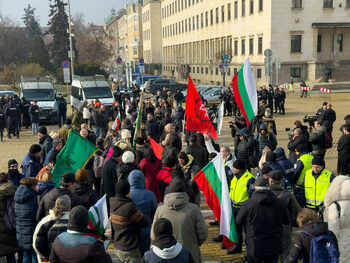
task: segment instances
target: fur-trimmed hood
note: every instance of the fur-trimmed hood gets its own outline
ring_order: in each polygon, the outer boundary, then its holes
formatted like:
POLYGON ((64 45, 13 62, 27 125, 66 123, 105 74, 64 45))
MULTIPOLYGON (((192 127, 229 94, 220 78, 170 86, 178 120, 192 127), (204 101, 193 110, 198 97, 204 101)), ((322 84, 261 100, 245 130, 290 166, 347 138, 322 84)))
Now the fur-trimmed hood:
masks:
POLYGON ((340 201, 344 200, 345 201, 349 201, 350 199, 350 177, 340 175, 335 177, 335 178, 328 189, 325 195, 324 201, 325 207, 329 207, 332 203, 336 201, 340 201))

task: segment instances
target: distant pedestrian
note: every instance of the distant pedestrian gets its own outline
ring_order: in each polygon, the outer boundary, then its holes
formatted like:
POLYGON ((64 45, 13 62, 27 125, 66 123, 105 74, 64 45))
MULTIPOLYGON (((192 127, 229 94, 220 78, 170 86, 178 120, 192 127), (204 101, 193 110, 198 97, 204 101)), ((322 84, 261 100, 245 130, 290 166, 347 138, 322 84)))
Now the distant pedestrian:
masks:
POLYGON ((37 106, 37 101, 33 101, 32 105, 29 108, 29 113, 31 121, 32 129, 33 134, 36 135, 38 132, 39 127, 39 123, 40 117, 39 119, 40 109, 38 105, 37 106))
POLYGON ((67 105, 66 101, 63 97, 62 93, 59 93, 57 98, 57 90, 54 91, 54 92, 56 104, 57 110, 57 115, 58 127, 61 128, 61 126, 65 123, 66 119, 67 105))
POLYGON ((350 175, 350 124, 345 124, 347 125, 343 125, 343 135, 340 137, 337 148, 338 154, 338 164, 337 166, 338 174, 343 175, 350 175))

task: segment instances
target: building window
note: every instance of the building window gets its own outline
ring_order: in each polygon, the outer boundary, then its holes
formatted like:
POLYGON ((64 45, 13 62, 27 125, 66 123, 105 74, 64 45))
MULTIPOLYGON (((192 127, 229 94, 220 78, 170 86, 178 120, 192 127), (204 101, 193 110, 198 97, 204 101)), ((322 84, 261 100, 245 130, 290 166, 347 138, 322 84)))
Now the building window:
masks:
POLYGON ((343 50, 343 37, 344 39, 343 34, 339 34, 338 36, 339 50, 341 53, 343 50))
POLYGON ((208 74, 208 67, 206 67, 205 70, 205 74, 208 74))
POLYGON ((185 32, 187 32, 187 18, 185 21, 185 32))
POLYGON ((253 55, 254 51, 254 40, 255 39, 251 38, 249 40, 249 54, 252 55, 253 55))
POLYGON ((221 8, 221 22, 224 22, 225 12, 225 8, 224 4, 221 8))
POLYGON ((245 39, 242 39, 241 42, 241 55, 245 55, 245 39))
POLYGON ((188 5, 190 8, 191 4, 191 0, 188 0, 188 5))
POLYGON ((347 0, 346 3, 346 8, 350 8, 350 0, 347 0))
POLYGON ((203 67, 201 67, 201 74, 203 74, 203 67))
POLYGON ((231 74, 231 68, 228 68, 227 75, 230 76, 231 74))
POLYGON ((207 28, 208 24, 208 12, 205 12, 205 25, 207 28))
POLYGON ((234 74, 235 76, 238 71, 238 69, 236 68, 234 68, 234 74))
POLYGON ((230 2, 227 6, 227 20, 231 20, 231 4, 230 2))
POLYGON ((199 29, 199 15, 196 16, 197 29, 199 29))
POLYGON ((216 8, 216 24, 219 23, 219 8, 216 8))
POLYGON ((203 16, 203 12, 201 15, 201 28, 203 28, 204 24, 204 22, 203 19, 204 21, 203 16))
POLYGON ((216 75, 218 75, 219 68, 218 70, 217 66, 216 68, 215 72, 216 70, 216 75))
POLYGON ((292 7, 295 8, 302 8, 302 0, 292 0, 292 7))
POLYGON ((333 0, 323 0, 323 8, 333 8, 333 0))
POLYGON ((263 0, 259 0, 259 4, 258 8, 259 12, 262 12, 263 10, 263 0))
POLYGON ((191 18, 189 18, 188 21, 188 26, 190 32, 191 30, 191 18))
POLYGON ((138 54, 138 50, 135 46, 135 48, 133 48, 133 54, 136 55, 138 54))
POLYGON ((237 56, 238 54, 238 40, 235 40, 234 43, 234 55, 237 56))
POLYGON ((300 35, 292 35, 291 38, 291 53, 300 53, 301 51, 301 42, 302 36, 300 35))
POLYGON ((254 0, 250 0, 250 14, 253 14, 254 12, 254 0))
POLYGON ((187 0, 183 0, 185 1, 185 8, 187 8, 187 0))
POLYGON ((199 74, 199 67, 197 67, 197 74, 199 74))
POLYGON ((296 78, 301 78, 301 68, 291 68, 291 77, 296 78))
POLYGON ((213 10, 211 10, 210 13, 210 25, 213 25, 213 10))
POLYGON ((262 77, 262 70, 261 69, 257 69, 257 77, 258 79, 262 77))
POLYGON ((238 18, 238 3, 236 0, 234 3, 234 17, 235 19, 238 18))
POLYGON ((242 13, 242 16, 245 16, 245 3, 246 5, 245 0, 242 0, 242 11, 241 9, 242 13))
POLYGON ((192 29, 195 30, 195 18, 193 15, 192 20, 192 29))
POLYGON ((264 38, 260 37, 258 39, 258 54, 262 54, 263 48, 263 39, 264 38))
POLYGON ((323 35, 319 34, 317 36, 317 52, 321 52, 322 48, 322 36, 323 35))

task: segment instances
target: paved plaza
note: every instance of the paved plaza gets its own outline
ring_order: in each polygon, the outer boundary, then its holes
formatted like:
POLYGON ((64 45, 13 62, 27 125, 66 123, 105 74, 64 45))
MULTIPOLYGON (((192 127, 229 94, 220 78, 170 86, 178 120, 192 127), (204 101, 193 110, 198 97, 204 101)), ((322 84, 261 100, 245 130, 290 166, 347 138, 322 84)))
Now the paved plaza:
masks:
MULTIPOLYGON (((277 131, 278 146, 287 149, 288 135, 284 128, 293 128, 293 122, 296 120, 302 120, 305 115, 314 115, 317 109, 321 107, 323 101, 327 101, 333 104, 333 108, 337 114, 337 119, 334 125, 333 136, 333 147, 327 151, 326 158, 326 168, 336 173, 337 161, 337 151, 336 149, 338 140, 341 135, 339 129, 340 125, 344 123, 344 116, 350 113, 350 93, 334 93, 325 98, 316 93, 306 98, 300 98, 299 93, 287 94, 286 107, 286 115, 275 115, 277 131)), ((10 139, 5 138, 3 142, 0 142, 0 171, 7 171, 7 161, 14 158, 20 163, 27 152, 31 144, 38 142, 38 138, 32 134, 29 130, 23 129, 19 139, 16 138, 10 139)), ((230 256, 232 255, 226 255, 226 251, 221 249, 221 243, 212 243, 212 238, 218 234, 218 227, 210 227, 208 239, 201 248, 203 260, 205 262, 241 262, 242 255, 230 256)), ((223 125, 223 130, 218 139, 218 144, 233 147, 233 140, 227 123, 232 119, 229 117, 225 117, 223 125)), ((201 207, 204 216, 207 222, 213 220, 213 215, 203 200, 201 207)), ((54 130, 57 131, 57 126, 48 126, 48 131, 54 130)))

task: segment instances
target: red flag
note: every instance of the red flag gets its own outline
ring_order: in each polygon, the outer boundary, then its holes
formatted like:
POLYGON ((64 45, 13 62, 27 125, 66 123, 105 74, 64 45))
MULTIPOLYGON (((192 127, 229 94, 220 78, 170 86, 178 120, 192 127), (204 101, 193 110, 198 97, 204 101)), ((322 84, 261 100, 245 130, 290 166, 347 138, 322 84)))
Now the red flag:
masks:
POLYGON ((154 153, 157 158, 157 159, 161 160, 162 156, 162 153, 164 148, 151 138, 149 138, 150 144, 152 149, 154 153))
POLYGON ((196 89, 190 76, 189 77, 188 84, 188 88, 186 102, 186 108, 185 112, 186 118, 186 124, 185 129, 188 131, 195 131, 199 132, 203 134, 208 134, 211 138, 217 139, 217 134, 211 122, 206 110, 200 97, 196 89))

